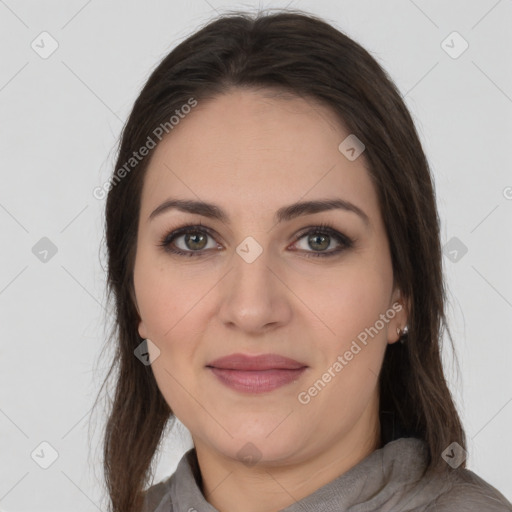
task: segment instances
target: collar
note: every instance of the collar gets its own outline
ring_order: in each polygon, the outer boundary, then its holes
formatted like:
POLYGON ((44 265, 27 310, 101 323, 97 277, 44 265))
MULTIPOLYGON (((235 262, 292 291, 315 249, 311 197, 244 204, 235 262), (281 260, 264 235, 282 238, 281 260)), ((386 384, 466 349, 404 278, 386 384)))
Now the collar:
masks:
MULTIPOLYGON (((281 510, 281 512, 316 512, 320 510, 328 512, 342 512, 357 504, 365 511, 382 510, 392 510, 404 500, 404 489, 409 489, 419 482, 424 474, 427 460, 427 447, 423 440, 413 437, 403 437, 387 443, 373 452, 346 472, 297 502, 281 510)), ((177 467, 175 473, 164 483, 165 494, 154 512, 218 512, 203 496, 200 485, 201 478, 195 450, 193 447, 184 454, 177 467)))

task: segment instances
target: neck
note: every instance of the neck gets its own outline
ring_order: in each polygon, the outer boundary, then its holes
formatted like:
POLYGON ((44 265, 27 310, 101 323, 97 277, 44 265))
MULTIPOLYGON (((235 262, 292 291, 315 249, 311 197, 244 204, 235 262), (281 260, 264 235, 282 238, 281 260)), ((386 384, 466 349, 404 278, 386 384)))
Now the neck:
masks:
POLYGON ((214 451, 208 446, 194 439, 195 448, 201 475, 201 489, 206 500, 217 510, 225 512, 270 512, 283 509, 302 499, 340 476, 356 465, 374 451, 381 448, 380 424, 377 407, 369 407, 352 430, 322 446, 322 450, 316 450, 313 456, 309 455, 292 464, 281 463, 277 465, 261 461, 257 464, 249 467, 238 461, 214 451))

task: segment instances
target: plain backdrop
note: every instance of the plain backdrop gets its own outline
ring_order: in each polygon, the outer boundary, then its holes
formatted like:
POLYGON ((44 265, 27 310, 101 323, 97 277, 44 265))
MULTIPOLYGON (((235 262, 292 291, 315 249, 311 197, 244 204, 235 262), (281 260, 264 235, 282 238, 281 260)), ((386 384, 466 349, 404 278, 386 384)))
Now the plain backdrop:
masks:
MULTIPOLYGON (((89 511, 106 510, 102 484, 100 424, 104 416, 89 413, 110 360, 98 357, 106 339, 105 258, 103 243, 103 200, 96 199, 91 192, 107 180, 114 164, 117 139, 138 93, 154 67, 179 42, 218 13, 234 9, 300 8, 321 16, 365 47, 392 76, 413 116, 434 174, 445 251, 444 262, 449 298, 448 312, 461 372, 457 372, 446 342, 444 355, 451 387, 468 433, 468 466, 512 501, 512 443, 509 437, 512 425, 512 271, 512 159, 510 150, 512 141, 512 1, 304 0, 241 3, 218 0, 132 1, 34 1, 0 0, 0 222, 1 236, 0 301, 0 511, 89 511)), ((168 437, 158 458, 157 481, 172 473, 190 442, 189 433, 181 423, 168 437)))

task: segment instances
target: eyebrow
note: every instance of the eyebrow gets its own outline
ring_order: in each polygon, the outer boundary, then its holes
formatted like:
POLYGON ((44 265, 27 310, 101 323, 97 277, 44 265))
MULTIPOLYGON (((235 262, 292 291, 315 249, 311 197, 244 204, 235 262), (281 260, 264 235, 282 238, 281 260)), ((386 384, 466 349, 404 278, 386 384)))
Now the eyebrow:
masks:
MULTIPOLYGON (((287 206, 281 207, 276 213, 274 217, 274 222, 279 223, 291 220, 300 216, 317 213, 330 210, 339 209, 357 214, 364 222, 368 226, 370 222, 368 215, 358 207, 349 201, 339 198, 333 198, 331 199, 321 199, 309 201, 297 202, 287 206)), ((149 216, 149 221, 169 210, 175 209, 183 212, 195 214, 220 221, 226 224, 230 224, 230 220, 228 214, 217 205, 203 201, 176 199, 168 199, 154 210, 149 216)))

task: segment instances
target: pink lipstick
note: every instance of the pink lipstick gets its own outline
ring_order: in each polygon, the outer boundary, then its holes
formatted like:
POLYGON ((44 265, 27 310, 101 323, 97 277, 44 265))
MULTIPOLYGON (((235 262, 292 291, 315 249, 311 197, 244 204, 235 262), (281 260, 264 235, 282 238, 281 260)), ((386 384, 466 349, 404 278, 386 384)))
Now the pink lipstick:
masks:
POLYGON ((250 356, 243 354, 233 354, 211 362, 206 365, 223 384, 235 390, 250 393, 259 393, 271 391, 298 379, 306 369, 307 365, 286 357, 275 354, 266 354, 258 356, 250 356))

